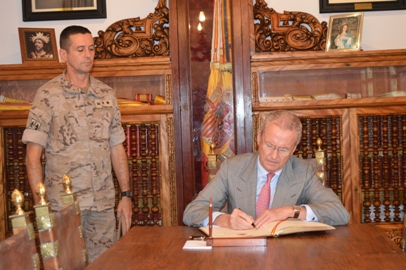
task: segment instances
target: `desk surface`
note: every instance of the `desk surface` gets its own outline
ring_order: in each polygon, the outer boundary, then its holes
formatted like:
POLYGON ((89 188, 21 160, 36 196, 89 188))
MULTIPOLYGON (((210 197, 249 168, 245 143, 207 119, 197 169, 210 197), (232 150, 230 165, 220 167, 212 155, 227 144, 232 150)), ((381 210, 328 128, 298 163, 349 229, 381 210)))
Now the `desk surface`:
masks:
POLYGON ((214 247, 210 250, 182 250, 183 245, 190 235, 203 235, 198 229, 189 227, 134 227, 128 233, 85 269, 118 269, 122 270, 131 269, 393 269, 406 269, 406 254, 381 231, 372 225, 362 224, 351 225, 338 227, 333 231, 305 234, 289 235, 267 239, 267 247, 214 247))

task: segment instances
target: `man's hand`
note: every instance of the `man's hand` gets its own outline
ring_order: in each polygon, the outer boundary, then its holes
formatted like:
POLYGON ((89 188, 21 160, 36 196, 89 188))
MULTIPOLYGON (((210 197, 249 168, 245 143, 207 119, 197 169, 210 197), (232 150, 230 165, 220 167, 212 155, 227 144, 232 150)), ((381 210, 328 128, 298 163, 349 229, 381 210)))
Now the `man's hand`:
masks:
MULTIPOLYGON (((259 228, 263 227, 271 222, 283 220, 287 218, 293 217, 294 213, 292 206, 283 206, 283 207, 267 209, 263 211, 261 215, 255 220, 254 224, 255 224, 257 228, 259 228)), ((301 219, 305 219, 306 215, 306 209, 305 207, 301 207, 301 212, 298 218, 301 219)))
POLYGON ((123 214, 125 219, 127 227, 127 232, 130 228, 132 223, 132 212, 133 214, 132 207, 132 202, 131 198, 127 197, 122 197, 118 205, 117 212, 117 216, 118 220, 123 214))
POLYGON ((247 229, 251 229, 253 228, 252 224, 255 220, 250 216, 245 213, 241 210, 237 208, 235 208, 231 214, 223 214, 217 217, 213 223, 215 225, 221 226, 222 227, 226 227, 239 230, 247 229))

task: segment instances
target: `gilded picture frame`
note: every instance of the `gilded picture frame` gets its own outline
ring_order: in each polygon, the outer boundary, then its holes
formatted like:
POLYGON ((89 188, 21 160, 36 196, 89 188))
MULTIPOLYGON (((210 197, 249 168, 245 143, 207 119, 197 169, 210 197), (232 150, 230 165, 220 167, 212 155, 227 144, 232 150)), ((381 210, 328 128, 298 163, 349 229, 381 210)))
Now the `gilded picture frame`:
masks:
POLYGON ((36 21, 59 20, 87 19, 102 18, 107 18, 106 7, 106 0, 22 0, 23 17, 23 21, 36 21))
POLYGON ((48 61, 55 62, 59 62, 56 40, 55 34, 55 30, 52 28, 18 28, 19 34, 21 53, 23 63, 34 62, 48 61))
POLYGON ((357 51, 361 50, 361 45, 362 31, 364 12, 358 12, 356 13, 345 14, 339 15, 334 15, 329 17, 328 31, 326 41, 326 52, 333 51, 357 51))
POLYGON ((406 0, 319 0, 319 7, 320 13, 327 13, 350 12, 373 11, 394 10, 399 10, 406 9, 406 0))

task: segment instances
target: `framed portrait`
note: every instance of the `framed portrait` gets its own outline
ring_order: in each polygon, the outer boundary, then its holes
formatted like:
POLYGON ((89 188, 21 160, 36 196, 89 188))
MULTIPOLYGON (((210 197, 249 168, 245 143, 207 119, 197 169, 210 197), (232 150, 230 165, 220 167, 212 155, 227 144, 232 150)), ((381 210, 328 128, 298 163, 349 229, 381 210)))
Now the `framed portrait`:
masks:
POLYGON ((22 59, 22 63, 41 61, 52 61, 59 62, 58 58, 58 54, 55 35, 55 32, 53 28, 19 28, 19 36, 22 59))
POLYGON ((326 52, 331 51, 357 51, 361 50, 361 45, 362 29, 364 13, 362 12, 346 14, 330 16, 329 21, 326 46, 326 52))
POLYGON ((106 0, 22 0, 23 17, 23 21, 35 21, 58 20, 87 19, 102 18, 107 18, 106 7, 106 0))
POLYGON ((399 10, 406 9, 406 0, 319 0, 320 13, 330 13, 347 12, 370 11, 395 10, 399 10))

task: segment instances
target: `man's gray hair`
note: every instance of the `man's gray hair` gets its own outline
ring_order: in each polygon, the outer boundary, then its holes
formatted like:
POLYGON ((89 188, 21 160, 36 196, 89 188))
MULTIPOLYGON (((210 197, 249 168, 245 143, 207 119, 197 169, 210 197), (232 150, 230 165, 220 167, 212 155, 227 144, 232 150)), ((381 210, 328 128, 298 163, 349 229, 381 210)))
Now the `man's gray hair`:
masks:
POLYGON ((289 111, 283 110, 276 110, 268 113, 265 113, 262 117, 260 124, 259 131, 261 136, 262 136, 268 124, 273 123, 274 123, 283 130, 288 130, 295 131, 297 135, 296 144, 297 145, 300 141, 302 133, 302 124, 299 118, 294 114, 289 111))

